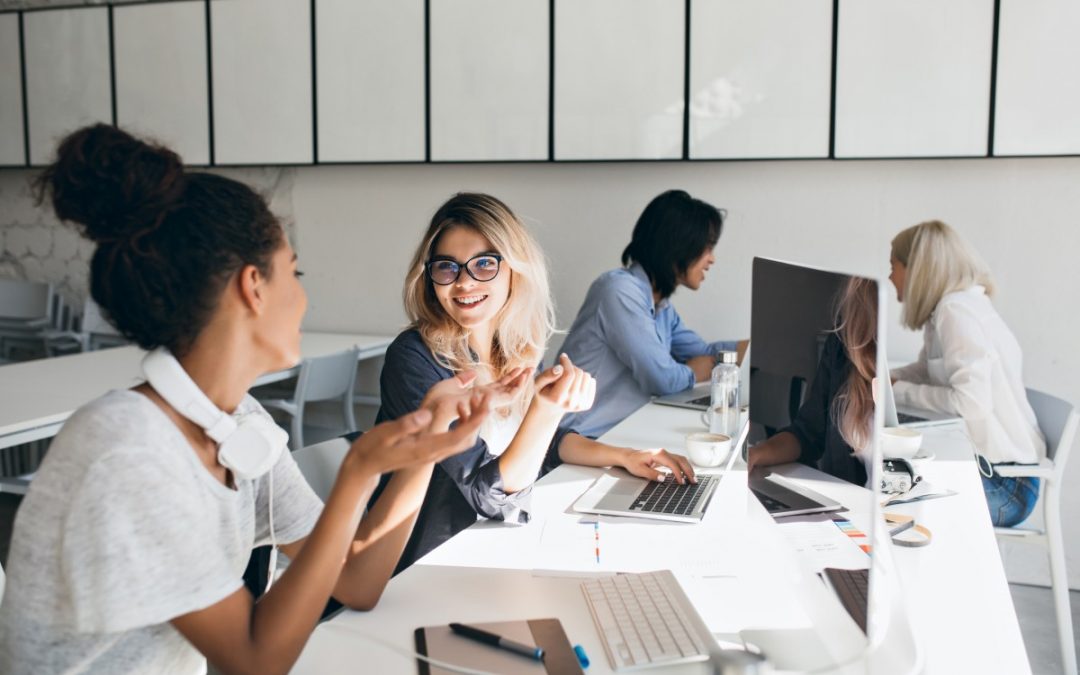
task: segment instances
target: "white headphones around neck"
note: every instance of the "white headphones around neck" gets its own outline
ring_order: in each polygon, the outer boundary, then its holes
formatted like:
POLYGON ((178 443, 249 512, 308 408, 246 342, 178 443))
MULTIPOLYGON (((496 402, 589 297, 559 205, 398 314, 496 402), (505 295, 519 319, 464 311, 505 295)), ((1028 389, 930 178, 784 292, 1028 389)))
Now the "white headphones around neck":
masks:
POLYGON ((255 413, 234 417, 216 407, 186 372, 176 358, 163 346, 146 354, 142 362, 142 370, 146 379, 162 398, 181 415, 203 428, 218 445, 218 461, 233 473, 236 480, 252 480, 266 474, 275 464, 288 443, 288 434, 266 416, 255 413))

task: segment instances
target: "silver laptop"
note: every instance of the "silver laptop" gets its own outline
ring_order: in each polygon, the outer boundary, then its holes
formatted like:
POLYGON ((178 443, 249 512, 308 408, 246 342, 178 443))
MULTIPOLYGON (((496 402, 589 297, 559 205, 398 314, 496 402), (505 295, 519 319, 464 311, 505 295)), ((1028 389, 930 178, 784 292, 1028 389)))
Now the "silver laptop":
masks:
POLYGON ((636 477, 621 469, 610 469, 598 478, 593 484, 573 505, 573 511, 584 513, 635 517, 683 522, 699 522, 703 515, 723 475, 728 472, 746 440, 750 428, 748 421, 743 426, 729 456, 728 462, 720 473, 698 474, 696 483, 679 484, 672 480, 657 482, 636 477))
POLYGON ((702 382, 691 388, 671 394, 654 398, 653 402, 657 404, 703 411, 707 410, 710 404, 711 399, 710 382, 702 382))
POLYGON ((772 516, 778 517, 830 512, 843 509, 843 505, 827 497, 775 474, 755 470, 749 478, 748 482, 750 490, 772 516))
POLYGON ((901 426, 915 428, 935 426, 953 423, 962 419, 955 414, 943 413, 904 406, 897 408, 895 400, 891 379, 887 377, 884 381, 885 411, 885 427, 892 427, 901 426))

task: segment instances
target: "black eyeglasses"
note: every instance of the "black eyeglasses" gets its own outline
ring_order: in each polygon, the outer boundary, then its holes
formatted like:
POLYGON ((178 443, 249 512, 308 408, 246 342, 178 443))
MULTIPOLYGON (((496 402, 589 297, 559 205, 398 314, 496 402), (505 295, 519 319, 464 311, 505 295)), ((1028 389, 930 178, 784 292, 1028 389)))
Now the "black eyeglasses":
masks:
POLYGON ((462 269, 466 271, 470 277, 479 282, 487 282, 493 280, 499 273, 502 256, 490 253, 482 253, 470 259, 463 264, 449 258, 436 258, 429 261, 425 264, 426 273, 433 283, 440 285, 449 285, 455 283, 459 277, 462 269))

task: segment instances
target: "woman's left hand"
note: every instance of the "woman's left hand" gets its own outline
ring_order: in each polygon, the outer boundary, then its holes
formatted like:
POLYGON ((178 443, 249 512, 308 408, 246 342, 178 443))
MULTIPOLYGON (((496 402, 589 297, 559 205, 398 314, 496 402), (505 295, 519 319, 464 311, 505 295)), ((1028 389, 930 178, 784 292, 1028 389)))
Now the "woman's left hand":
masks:
POLYGON ((661 448, 639 450, 627 448, 625 457, 621 465, 633 475, 655 481, 662 482, 668 479, 668 474, 657 469, 663 466, 670 471, 670 475, 677 483, 682 484, 688 480, 693 483, 697 482, 693 468, 688 459, 680 455, 670 453, 666 450, 661 448))
POLYGON ((566 354, 562 354, 557 365, 539 375, 536 380, 536 394, 534 401, 565 413, 582 411, 591 408, 595 397, 596 389, 595 379, 588 373, 573 364, 566 354))

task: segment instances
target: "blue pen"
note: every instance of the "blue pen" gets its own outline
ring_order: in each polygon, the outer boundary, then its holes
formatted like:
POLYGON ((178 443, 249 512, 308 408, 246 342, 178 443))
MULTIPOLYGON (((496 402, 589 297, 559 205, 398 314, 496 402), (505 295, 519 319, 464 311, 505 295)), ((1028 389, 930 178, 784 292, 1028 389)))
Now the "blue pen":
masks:
POLYGON ((544 649, 537 647, 523 644, 484 630, 458 623, 450 623, 449 626, 453 633, 476 641, 507 650, 529 658, 542 661, 544 656, 544 649))

